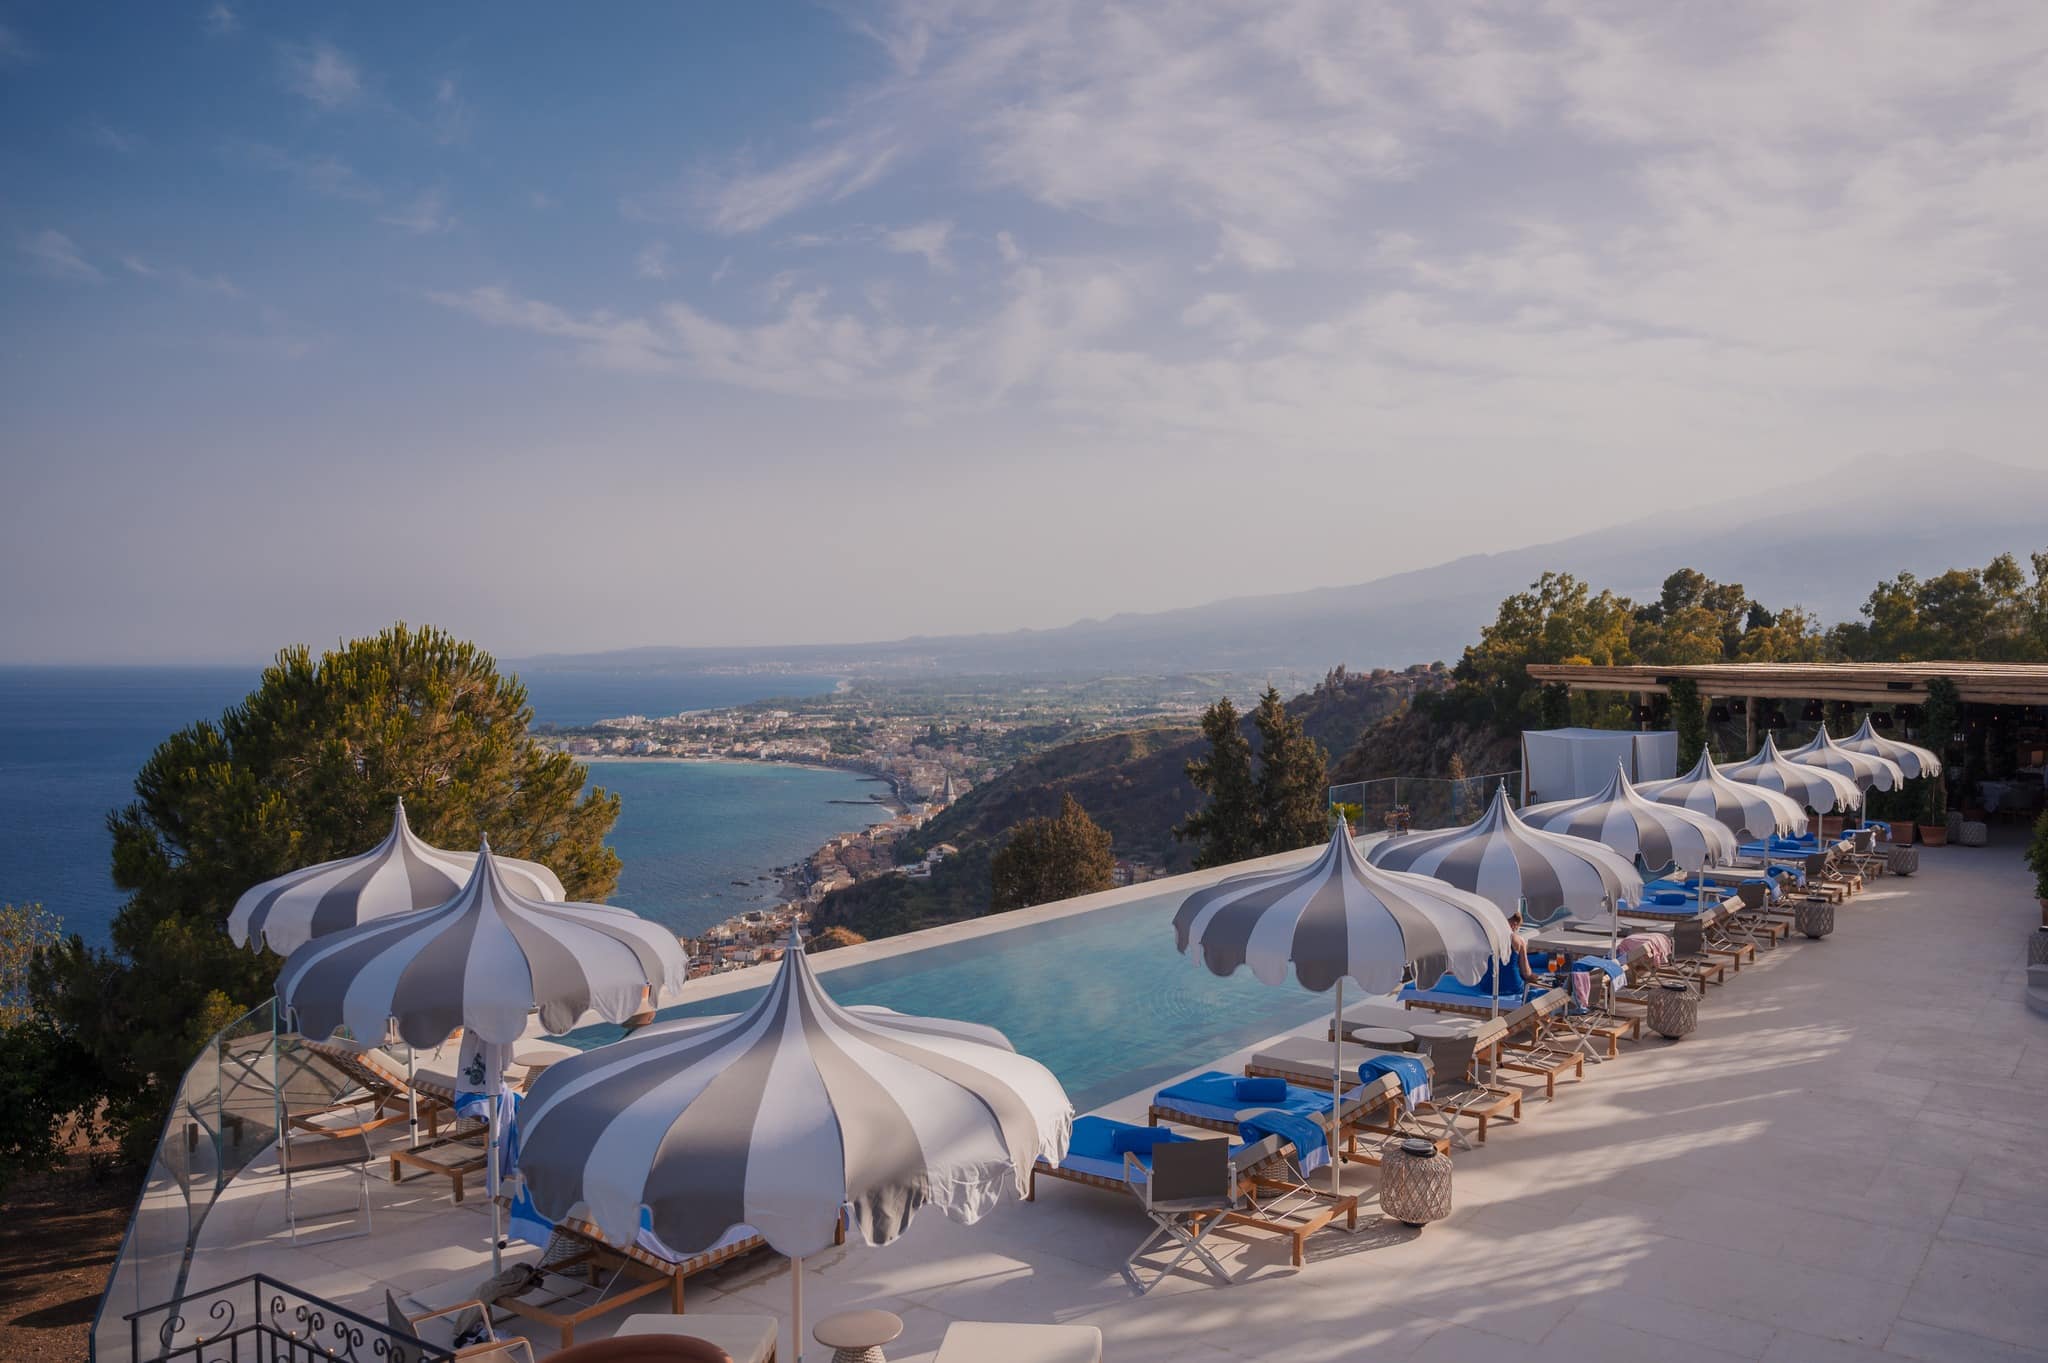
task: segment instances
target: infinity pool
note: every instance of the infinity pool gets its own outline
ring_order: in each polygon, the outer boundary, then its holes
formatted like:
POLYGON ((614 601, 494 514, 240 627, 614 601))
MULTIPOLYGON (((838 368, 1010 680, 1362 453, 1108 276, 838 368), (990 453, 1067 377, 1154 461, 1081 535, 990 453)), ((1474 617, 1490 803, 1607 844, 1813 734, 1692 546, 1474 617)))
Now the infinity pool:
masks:
MULTIPOLYGON (((1058 1075, 1079 1111, 1087 1111, 1321 1015, 1330 1008, 1330 996, 1311 994, 1294 985, 1264 987, 1246 969, 1221 979, 1175 950, 1171 923, 1176 901, 1169 898, 1080 913, 822 973, 819 982, 842 1004, 880 1004, 908 1013, 971 1020, 1002 1029, 1019 1051, 1040 1060, 1058 1075)), ((762 987, 663 1010, 664 1018, 745 1011, 764 993, 768 966, 762 987)), ((619 1034, 615 1028, 583 1032, 568 1040, 592 1046, 619 1034)))

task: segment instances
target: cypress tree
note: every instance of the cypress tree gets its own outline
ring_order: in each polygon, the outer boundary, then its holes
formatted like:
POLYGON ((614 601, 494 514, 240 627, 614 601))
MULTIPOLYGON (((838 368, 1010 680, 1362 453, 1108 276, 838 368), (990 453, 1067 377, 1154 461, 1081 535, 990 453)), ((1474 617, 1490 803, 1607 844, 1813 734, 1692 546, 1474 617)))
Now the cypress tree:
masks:
POLYGON ((1226 696, 1213 703, 1204 713, 1200 726, 1210 745, 1209 756, 1186 763, 1187 780, 1208 798, 1208 803, 1173 830, 1177 839, 1199 843, 1195 864, 1198 869, 1225 865, 1257 855, 1261 840, 1258 787, 1254 777, 1251 745, 1241 729, 1239 712, 1226 696))
POLYGON ((1327 758, 1320 745, 1307 735, 1299 718, 1289 713, 1276 688, 1269 685, 1252 717, 1260 736, 1261 768, 1256 786, 1260 813, 1259 850, 1267 854, 1293 850, 1322 842, 1329 836, 1328 817, 1327 758))

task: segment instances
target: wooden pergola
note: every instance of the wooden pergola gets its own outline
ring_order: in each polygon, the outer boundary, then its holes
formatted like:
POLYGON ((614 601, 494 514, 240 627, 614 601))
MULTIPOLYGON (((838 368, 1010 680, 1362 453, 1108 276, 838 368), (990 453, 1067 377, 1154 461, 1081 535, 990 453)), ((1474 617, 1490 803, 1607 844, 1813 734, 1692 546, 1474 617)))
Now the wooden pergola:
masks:
POLYGON ((1530 664, 1526 671, 1538 683, 1566 685, 1574 691, 1631 693, 1641 696, 1668 694, 1672 680, 1693 680, 1701 696, 1843 701, 1864 705, 1925 704, 1927 683, 1938 676, 1952 679, 1964 704, 2048 707, 2048 664, 1936 661, 1908 663, 1745 663, 1605 666, 1562 664, 1530 664))

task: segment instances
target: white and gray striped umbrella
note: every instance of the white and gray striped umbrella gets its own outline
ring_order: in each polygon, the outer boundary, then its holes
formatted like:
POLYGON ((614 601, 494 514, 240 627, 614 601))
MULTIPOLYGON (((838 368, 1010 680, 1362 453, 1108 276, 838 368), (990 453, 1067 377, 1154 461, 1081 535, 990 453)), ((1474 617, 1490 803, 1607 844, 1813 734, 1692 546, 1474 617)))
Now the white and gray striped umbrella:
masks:
POLYGON ((1546 803, 1523 810, 1520 817, 1532 828, 1593 840, 1654 870, 1675 866, 1696 868, 1706 862, 1723 863, 1733 860, 1739 847, 1733 834, 1716 819, 1675 804, 1664 804, 1648 798, 1629 782, 1625 768, 1617 763, 1615 776, 1603 791, 1582 799, 1546 803))
MULTIPOLYGON (((228 921, 228 932, 234 943, 289 955, 305 942, 359 923, 444 903, 455 896, 474 872, 477 854, 447 851, 429 845, 412 833, 400 800, 389 835, 368 853, 309 866, 257 885, 238 898, 228 921)), ((514 891, 533 899, 562 901, 566 891, 552 870, 537 862, 498 857, 498 872, 514 891)))
POLYGON ((700 1252, 744 1226, 791 1259, 797 1342, 801 1344, 801 1259, 832 1244, 843 1216, 867 1244, 883 1245, 903 1233, 920 1207, 931 1205, 957 1221, 974 1222, 995 1206, 1007 1188, 1022 1197, 1034 1162, 1065 1158, 1073 1107, 1057 1077, 990 1027, 840 1006, 823 992, 795 936, 763 998, 741 1016, 654 1027, 551 1067, 534 1083, 521 1116, 519 1172, 539 1212, 553 1220, 582 1216, 618 1245, 633 1242, 645 1207, 653 1234, 681 1256, 700 1252))
POLYGON ((1227 976, 1245 964, 1263 984, 1284 984, 1290 964, 1301 987, 1321 993, 1347 978, 1374 994, 1398 990, 1411 963, 1419 986, 1428 988, 1447 972, 1469 985, 1485 979, 1488 962, 1511 952, 1510 932, 1504 914, 1494 903, 1437 879, 1374 867, 1358 851, 1339 820, 1323 855, 1304 868, 1237 875, 1187 895, 1173 918, 1177 948, 1185 954, 1193 947, 1212 974, 1227 976))
POLYGON ((1810 743, 1784 753, 1786 759, 1808 765, 1821 767, 1851 779, 1862 792, 1874 787, 1881 790, 1896 790, 1906 779, 1902 766, 1890 759, 1848 748, 1835 742, 1822 727, 1810 743))
POLYGON ((356 1038, 381 1037, 390 1022, 407 1045, 434 1047, 460 1026, 494 1044, 509 1045, 521 1036, 536 1009, 546 1031, 565 1032, 588 1013, 620 1023, 685 982, 689 963, 673 933, 624 909, 594 904, 547 902, 519 895, 509 885, 485 842, 466 885, 445 904, 367 922, 309 942, 291 954, 278 978, 279 1002, 307 1037, 323 1038, 345 1024, 356 1038))
POLYGON ((1470 826, 1389 838, 1374 846, 1369 859, 1376 867, 1422 873, 1487 898, 1507 913, 1522 908, 1539 920, 1568 904, 1587 910, 1622 899, 1639 900, 1644 883, 1628 859, 1593 841, 1535 829, 1522 820, 1510 804, 1503 783, 1484 816, 1470 826))
POLYGON ((1684 808, 1714 819, 1740 837, 1763 838, 1778 834, 1803 834, 1809 822, 1801 804, 1777 791, 1727 778, 1704 749, 1693 770, 1674 779, 1637 785, 1636 792, 1660 804, 1684 808))
POLYGON ((1908 778, 1914 779, 1940 773, 1942 766, 1941 758, 1930 749, 1904 741, 1887 738, 1875 732, 1870 718, 1866 716, 1862 725, 1854 735, 1836 743, 1836 747, 1887 759, 1897 764, 1908 778))
POLYGON ((1760 751, 1746 761, 1722 767, 1720 772, 1730 779, 1781 792, 1805 807, 1821 813, 1858 808, 1862 802, 1862 793, 1853 780, 1828 769, 1792 760, 1776 747, 1774 737, 1767 735, 1760 751))

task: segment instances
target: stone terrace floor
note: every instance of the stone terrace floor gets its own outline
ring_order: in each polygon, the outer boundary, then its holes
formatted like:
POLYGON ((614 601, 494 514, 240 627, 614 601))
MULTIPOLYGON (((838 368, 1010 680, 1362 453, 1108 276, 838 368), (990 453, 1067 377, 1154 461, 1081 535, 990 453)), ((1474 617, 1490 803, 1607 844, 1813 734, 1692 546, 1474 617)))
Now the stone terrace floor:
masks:
MULTIPOLYGON (((892 1359, 926 1359, 952 1319, 1089 1323, 1102 1327, 1107 1360, 1408 1359, 1436 1363, 1660 1359, 1660 1363, 2048 1360, 2048 1022, 2023 1007, 2024 939, 2038 918, 2014 829, 1989 849, 1925 849, 1920 876, 1878 879, 1840 911, 1838 933, 1818 944, 1796 939, 1708 994, 1699 1033, 1678 1044, 1651 1038, 1525 1109, 1525 1122, 1456 1157, 1456 1212, 1420 1233, 1366 1216, 1354 1237, 1335 1229, 1312 1238, 1307 1266, 1293 1270, 1278 1240, 1220 1229, 1231 1286, 1188 1274, 1134 1299, 1116 1270, 1148 1224, 1123 1195, 1045 1180, 1034 1205, 1007 1204, 972 1228, 927 1213, 893 1246, 842 1248, 808 1261, 805 1296, 810 1320, 852 1305, 887 1307, 907 1322, 892 1359)), ((275 1165, 257 1165, 212 1215, 190 1281, 219 1283, 255 1269, 379 1318, 384 1290, 484 1275, 487 1223, 476 1199, 457 1209, 439 1180, 376 1184, 376 1235, 296 1249, 286 1245, 275 1165)), ((789 1288, 785 1261, 764 1255, 689 1280, 689 1310, 785 1315, 789 1288)), ((316 1206, 341 1205, 352 1189, 332 1174, 300 1190, 316 1206)), ((599 1337, 655 1296, 583 1328, 578 1340, 599 1337)), ((1242 1056, 1190 1056, 1191 1069, 1239 1066, 1242 1056)), ((1145 1094, 1104 1109, 1143 1121, 1145 1094)), ((1347 1188, 1370 1193, 1376 1173, 1347 1168, 1347 1188)))

